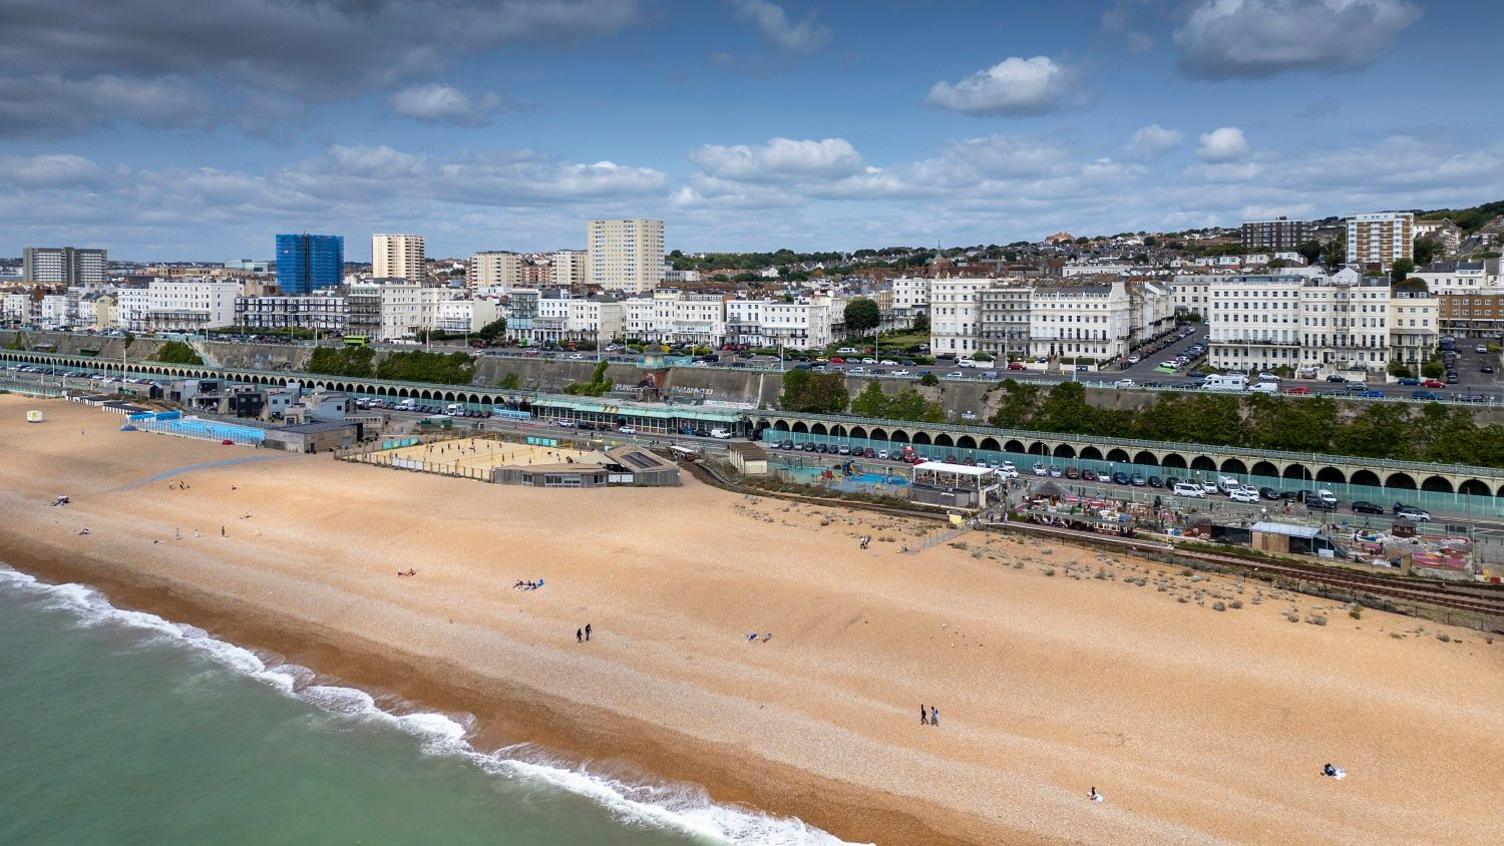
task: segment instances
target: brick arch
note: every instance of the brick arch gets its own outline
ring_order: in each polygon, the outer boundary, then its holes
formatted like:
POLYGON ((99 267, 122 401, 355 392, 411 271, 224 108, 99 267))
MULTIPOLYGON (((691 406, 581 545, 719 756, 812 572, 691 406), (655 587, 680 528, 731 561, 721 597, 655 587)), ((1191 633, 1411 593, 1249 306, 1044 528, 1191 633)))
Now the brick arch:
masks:
POLYGON ((995 438, 989 437, 984 437, 979 444, 980 449, 992 451, 1001 451, 999 443, 995 438))
POLYGON ((1082 448, 1077 457, 1082 460, 1102 460, 1102 453, 1097 447, 1088 445, 1082 448))
POLYGON ((1458 486, 1457 493, 1478 496, 1491 496, 1492 494, 1487 485, 1483 482, 1477 479, 1466 479, 1458 486))
POLYGON ((933 445, 939 447, 952 447, 956 444, 948 433, 942 432, 935 435, 933 439, 933 445))
POLYGON ((1053 456, 1059 458, 1074 459, 1076 456, 1076 451, 1074 447, 1069 444, 1062 443, 1055 446, 1052 452, 1053 456))
POLYGON ((1166 454, 1161 461, 1161 466, 1167 469, 1187 469, 1187 463, 1184 457, 1177 453, 1172 452, 1166 454))
POLYGON ((1454 489, 1453 485, 1450 480, 1438 475, 1434 475, 1425 479, 1422 484, 1421 489, 1428 492, 1453 493, 1454 489))
POLYGON ((809 434, 823 436, 828 434, 828 428, 822 423, 816 422, 809 425, 809 434))
POLYGON ((808 434, 810 431, 806 423, 802 421, 795 421, 792 426, 791 431, 794 433, 808 434))
POLYGON ((1216 462, 1208 456, 1204 455, 1197 455, 1192 459, 1190 469, 1200 471, 1214 471, 1218 468, 1216 462))
POLYGON ((1409 474, 1402 472, 1395 472, 1388 475, 1385 480, 1384 487, 1389 488, 1408 490, 1415 490, 1417 487, 1415 480, 1409 474))
POLYGON ((1292 463, 1284 468, 1282 475, 1284 479, 1307 480, 1310 478, 1310 474, 1305 465, 1298 463, 1292 463))
POLYGON ((1133 463, 1141 465, 1149 465, 1156 466, 1160 463, 1158 458, 1153 452, 1146 450, 1141 450, 1133 456, 1133 463))
POLYGON ((1316 481, 1321 482, 1342 484, 1346 483, 1346 478, 1344 473, 1340 469, 1329 466, 1319 468, 1316 475, 1316 481))
POLYGON ((1003 445, 1004 451, 1017 454, 1022 454, 1028 452, 1028 448, 1019 440, 1010 439, 1003 445))
POLYGON ((849 431, 849 436, 853 438, 867 439, 871 437, 863 426, 852 426, 849 431))
POLYGON ((910 437, 907 432, 901 429, 896 429, 889 433, 888 439, 893 442, 898 443, 907 443, 910 441, 910 437))
POLYGON ((957 448, 968 449, 975 449, 977 446, 975 438, 970 435, 964 434, 958 437, 956 441, 957 448))
POLYGON ((1226 473, 1239 474, 1247 474, 1248 470, 1244 462, 1236 458, 1229 458, 1222 461, 1221 466, 1221 471, 1226 473))
POLYGON ((787 421, 783 419, 778 419, 772 422, 772 427, 775 431, 786 432, 791 431, 787 421))
POLYGON ((1043 456, 1049 454, 1049 448, 1045 443, 1037 441, 1030 444, 1028 448, 1028 454, 1043 456))
POLYGON ((889 435, 883 428, 873 428, 867 436, 869 439, 879 441, 886 441, 890 439, 889 435))
POLYGON ((1131 463, 1129 452, 1121 448, 1111 448, 1106 456, 1106 460, 1110 462, 1121 463, 1131 463))
POLYGON ((846 427, 840 424, 832 424, 829 429, 829 434, 833 437, 839 437, 843 438, 849 436, 846 427))
POLYGON ((1372 471, 1365 469, 1361 469, 1352 473, 1348 480, 1348 484, 1375 487, 1382 487, 1382 483, 1377 474, 1372 471))
POLYGON ((1259 461, 1254 463, 1250 471, 1251 475, 1269 477, 1277 477, 1280 475, 1277 467, 1273 464, 1267 461, 1259 461))

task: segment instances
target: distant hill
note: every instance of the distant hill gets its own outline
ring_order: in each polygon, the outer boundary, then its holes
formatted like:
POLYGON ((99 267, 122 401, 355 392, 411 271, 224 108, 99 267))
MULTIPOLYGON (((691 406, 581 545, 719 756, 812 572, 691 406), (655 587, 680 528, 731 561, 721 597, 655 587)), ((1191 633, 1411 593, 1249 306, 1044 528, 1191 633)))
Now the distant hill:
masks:
POLYGON ((1464 209, 1444 209, 1425 211, 1415 210, 1416 218, 1435 220, 1446 218, 1451 220, 1468 233, 1475 232, 1494 218, 1504 213, 1504 201, 1496 201, 1464 209))

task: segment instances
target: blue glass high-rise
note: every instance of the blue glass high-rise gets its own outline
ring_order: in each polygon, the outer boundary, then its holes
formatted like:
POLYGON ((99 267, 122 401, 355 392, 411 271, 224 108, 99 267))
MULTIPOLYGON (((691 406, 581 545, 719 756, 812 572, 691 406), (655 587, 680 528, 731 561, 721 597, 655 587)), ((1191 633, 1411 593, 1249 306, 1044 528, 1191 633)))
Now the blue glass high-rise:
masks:
POLYGON ((338 285, 342 277, 343 255, 343 235, 296 234, 277 234, 276 239, 277 278, 279 290, 285 295, 305 295, 317 290, 338 285))

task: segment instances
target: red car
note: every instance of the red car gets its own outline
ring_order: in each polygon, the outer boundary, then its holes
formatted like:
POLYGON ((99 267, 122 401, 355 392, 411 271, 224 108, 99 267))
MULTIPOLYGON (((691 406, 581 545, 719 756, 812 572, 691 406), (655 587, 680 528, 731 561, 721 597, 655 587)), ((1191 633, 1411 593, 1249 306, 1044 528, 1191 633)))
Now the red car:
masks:
POLYGON ((1021 371, 1025 369, 1024 363, 1019 362, 1010 362, 1007 367, 1008 371, 1021 371))
POLYGON ((832 364, 845 364, 846 362, 844 358, 837 356, 833 356, 828 360, 832 364))
POLYGON ((1445 384, 1441 380, 1433 379, 1427 379, 1422 382, 1422 386, 1426 388, 1432 388, 1432 389, 1445 387, 1445 384))
POLYGON ((1310 388, 1306 386, 1294 386, 1285 389, 1284 393, 1291 395, 1308 395, 1310 392, 1310 388))

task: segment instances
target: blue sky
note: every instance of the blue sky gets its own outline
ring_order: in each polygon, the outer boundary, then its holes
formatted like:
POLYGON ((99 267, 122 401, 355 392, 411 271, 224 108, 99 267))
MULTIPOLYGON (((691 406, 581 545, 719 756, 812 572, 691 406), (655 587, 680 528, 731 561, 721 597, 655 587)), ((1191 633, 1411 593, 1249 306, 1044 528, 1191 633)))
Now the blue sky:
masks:
POLYGON ((33 243, 107 246, 115 257, 140 259, 270 257, 278 230, 343 233, 351 258, 367 258, 372 231, 424 233, 430 256, 582 246, 589 217, 662 217, 669 249, 845 249, 881 245, 1003 243, 1066 229, 1079 234, 1233 224, 1247 216, 1336 214, 1385 208, 1466 205, 1504 198, 1504 116, 1499 113, 1504 5, 1494 0, 1065 0, 1050 2, 740 0, 117 0, 0 0, 0 255, 33 243))

